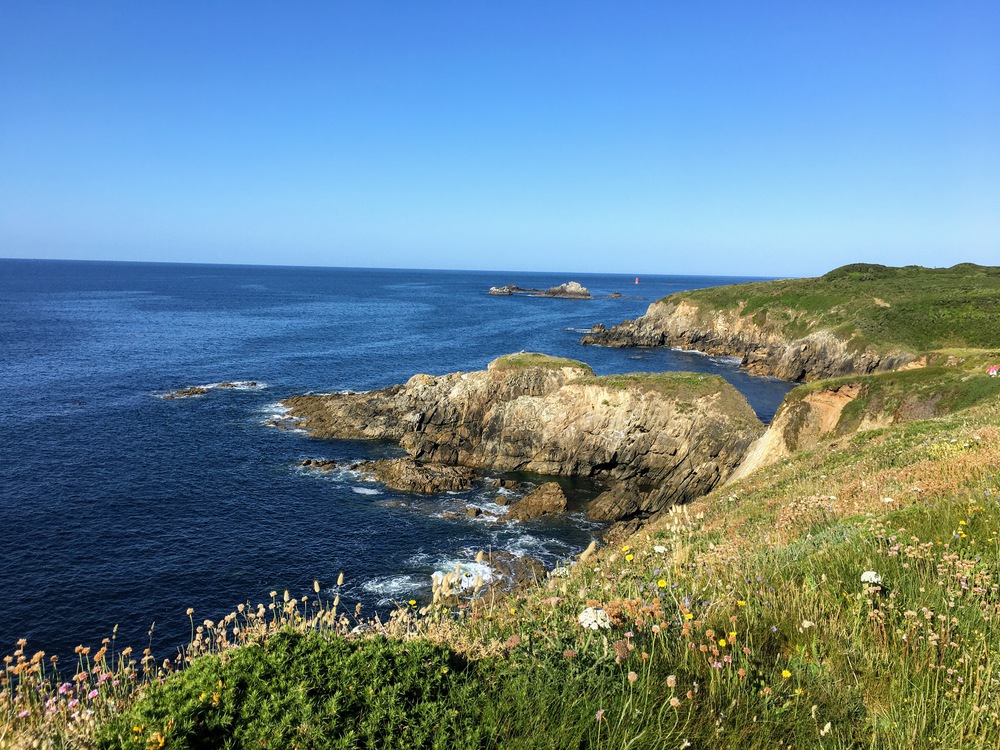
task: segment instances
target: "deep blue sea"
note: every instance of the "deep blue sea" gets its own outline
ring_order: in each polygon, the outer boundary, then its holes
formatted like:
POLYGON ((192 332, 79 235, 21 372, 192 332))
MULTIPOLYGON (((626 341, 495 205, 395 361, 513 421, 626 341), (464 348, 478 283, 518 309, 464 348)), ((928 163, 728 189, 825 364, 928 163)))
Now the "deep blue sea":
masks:
POLYGON ((675 291, 747 280, 727 277, 630 276, 0 260, 0 652, 10 652, 19 637, 29 638, 29 649, 69 655, 77 644, 95 645, 119 623, 118 643, 145 647, 154 620, 154 653, 166 657, 189 636, 188 606, 198 619, 218 619, 240 603, 265 601, 270 590, 312 594, 313 579, 331 587, 343 571, 342 599, 371 613, 428 593, 432 573, 460 564, 471 570, 477 550, 489 548, 536 556, 551 565, 583 548, 602 531, 577 512, 562 519, 523 523, 441 516, 468 503, 489 507, 497 492, 480 485, 470 492, 427 498, 403 495, 345 473, 326 476, 298 468, 302 458, 357 459, 399 454, 392 445, 317 440, 267 425, 280 399, 305 392, 373 389, 404 381, 414 374, 483 369, 491 359, 516 350, 538 351, 587 361, 598 374, 638 371, 694 370, 720 373, 742 391, 765 422, 791 386, 773 379, 749 377, 730 360, 665 349, 646 351, 582 347, 577 340, 594 323, 612 324, 642 314, 651 301, 675 291), (490 285, 550 286, 576 279, 600 297, 620 290, 625 299, 575 300, 488 296, 490 285), (254 387, 212 390, 202 397, 170 400, 162 396, 176 388, 253 380, 254 387))

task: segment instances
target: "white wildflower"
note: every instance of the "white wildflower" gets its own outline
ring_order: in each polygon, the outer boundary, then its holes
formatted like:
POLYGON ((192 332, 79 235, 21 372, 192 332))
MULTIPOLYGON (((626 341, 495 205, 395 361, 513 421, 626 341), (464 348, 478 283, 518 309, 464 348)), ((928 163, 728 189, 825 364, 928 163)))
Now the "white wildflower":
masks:
POLYGON ((607 613, 602 609, 594 607, 587 607, 581 613, 578 618, 579 624, 584 628, 595 630, 600 629, 607 629, 611 627, 611 620, 607 613))
POLYGON ((878 585, 882 583, 882 578, 880 574, 873 570, 869 570, 862 573, 861 578, 861 582, 873 585, 878 585))
POLYGON ((663 554, 667 552, 667 548, 665 546, 661 545, 655 545, 653 548, 654 552, 658 553, 659 554, 663 554))
POLYGON ((801 627, 803 630, 811 628, 815 626, 815 622, 808 620, 803 620, 801 624, 801 627))
POLYGON ((832 729, 832 723, 828 721, 822 729, 821 728, 820 735, 825 737, 832 729))

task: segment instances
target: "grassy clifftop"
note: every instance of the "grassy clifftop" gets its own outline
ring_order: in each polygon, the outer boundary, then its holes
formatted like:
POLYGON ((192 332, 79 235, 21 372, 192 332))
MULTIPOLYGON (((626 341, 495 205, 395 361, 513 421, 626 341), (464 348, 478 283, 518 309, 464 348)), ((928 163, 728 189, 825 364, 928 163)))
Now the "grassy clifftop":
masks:
POLYGON ((737 309, 742 318, 751 318, 758 326, 779 332, 790 341, 820 330, 830 330, 843 339, 853 339, 857 348, 869 345, 879 348, 897 347, 917 352, 955 347, 1000 348, 1000 268, 964 263, 949 268, 889 267, 873 264, 846 265, 817 278, 748 283, 678 293, 663 299, 659 303, 675 303, 685 300, 698 306, 708 317, 721 310, 737 309))

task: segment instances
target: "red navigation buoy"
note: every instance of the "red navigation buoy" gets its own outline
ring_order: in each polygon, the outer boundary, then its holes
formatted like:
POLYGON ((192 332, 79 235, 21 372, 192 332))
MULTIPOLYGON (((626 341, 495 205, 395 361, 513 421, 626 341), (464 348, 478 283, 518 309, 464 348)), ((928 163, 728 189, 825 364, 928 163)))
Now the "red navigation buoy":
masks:
POLYGON ((637 276, 635 279, 635 284, 639 284, 639 279, 637 276))

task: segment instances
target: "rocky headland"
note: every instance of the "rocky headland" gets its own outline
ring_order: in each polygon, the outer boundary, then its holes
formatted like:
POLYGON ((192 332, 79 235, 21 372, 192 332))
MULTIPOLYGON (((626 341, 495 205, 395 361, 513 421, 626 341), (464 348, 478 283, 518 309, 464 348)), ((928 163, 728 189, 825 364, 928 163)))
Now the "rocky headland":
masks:
POLYGON ((673 504, 699 497, 727 478, 764 428, 742 395, 718 376, 683 373, 641 374, 598 377, 583 363, 522 352, 492 361, 486 370, 437 376, 415 375, 405 384, 367 393, 295 396, 283 402, 300 427, 319 438, 392 440, 405 449, 415 465, 531 472, 544 475, 589 477, 604 483, 608 489, 590 503, 587 513, 601 522, 652 516, 673 504))
POLYGON ((1000 289, 1000 268, 964 263, 947 268, 891 267, 874 264, 850 264, 816 278, 756 282, 681 292, 652 303, 644 315, 611 327, 596 324, 580 343, 618 347, 670 346, 738 357, 750 372, 796 382, 893 371, 917 361, 926 352, 962 347, 981 348, 996 346, 996 296, 1000 289))
POLYGON ((815 330, 798 337, 790 337, 785 330, 768 324, 767 316, 743 314, 744 306, 721 310, 695 301, 671 296, 651 304, 644 315, 609 328, 598 323, 581 340, 581 344, 617 347, 645 347, 672 346, 714 355, 736 356, 741 358, 741 365, 754 374, 769 375, 791 381, 814 380, 852 374, 864 374, 895 369, 915 359, 913 354, 900 349, 887 352, 841 336, 830 330, 815 330))

